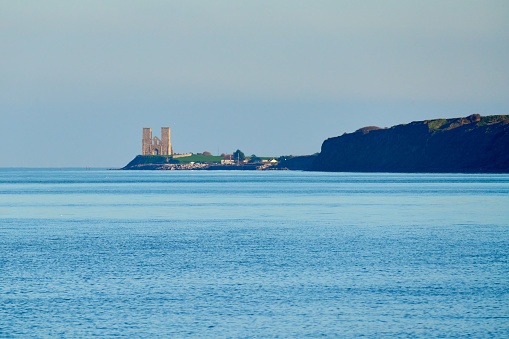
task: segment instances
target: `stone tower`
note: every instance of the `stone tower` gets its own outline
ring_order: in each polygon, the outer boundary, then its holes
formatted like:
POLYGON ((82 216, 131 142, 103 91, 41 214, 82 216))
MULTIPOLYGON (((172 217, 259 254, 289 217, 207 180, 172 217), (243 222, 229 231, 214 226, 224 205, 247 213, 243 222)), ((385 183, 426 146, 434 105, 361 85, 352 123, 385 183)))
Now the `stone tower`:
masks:
POLYGON ((171 132, 169 127, 162 127, 161 130, 161 154, 164 155, 171 155, 173 154, 171 142, 171 132))
POLYGON ((142 145, 142 155, 151 155, 152 153, 152 128, 143 128, 142 145))
POLYGON ((170 127, 162 127, 161 130, 161 140, 157 137, 152 137, 152 128, 143 128, 142 145, 142 155, 173 155, 173 151, 171 141, 170 127))

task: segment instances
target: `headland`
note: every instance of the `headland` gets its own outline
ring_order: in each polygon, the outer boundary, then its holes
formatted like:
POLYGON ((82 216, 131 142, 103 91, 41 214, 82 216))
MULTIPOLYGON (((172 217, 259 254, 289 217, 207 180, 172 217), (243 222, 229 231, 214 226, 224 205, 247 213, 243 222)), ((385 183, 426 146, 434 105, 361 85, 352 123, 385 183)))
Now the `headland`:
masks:
POLYGON ((325 140, 322 145, 321 151, 306 170, 317 171, 350 172, 387 172, 498 173, 509 173, 509 115, 480 116, 476 114, 463 118, 426 120, 399 125, 388 128, 380 128, 372 126, 359 129, 355 132, 325 140))

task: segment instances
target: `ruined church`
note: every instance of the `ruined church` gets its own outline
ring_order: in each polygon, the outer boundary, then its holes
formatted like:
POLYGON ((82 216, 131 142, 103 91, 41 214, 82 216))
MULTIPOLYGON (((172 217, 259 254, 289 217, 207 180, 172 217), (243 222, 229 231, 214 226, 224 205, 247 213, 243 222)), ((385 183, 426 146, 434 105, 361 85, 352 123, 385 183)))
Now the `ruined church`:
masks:
POLYGON ((157 136, 152 137, 152 128, 143 128, 142 145, 142 155, 173 155, 173 151, 171 142, 170 131, 170 127, 161 127, 161 136, 160 140, 157 136))

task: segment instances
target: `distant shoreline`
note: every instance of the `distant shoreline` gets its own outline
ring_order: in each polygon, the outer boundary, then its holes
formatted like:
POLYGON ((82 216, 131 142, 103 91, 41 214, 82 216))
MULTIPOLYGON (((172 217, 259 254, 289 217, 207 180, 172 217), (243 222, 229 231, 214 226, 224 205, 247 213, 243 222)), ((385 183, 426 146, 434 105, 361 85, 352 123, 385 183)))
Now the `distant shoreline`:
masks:
POLYGON ((150 170, 173 171, 216 171, 220 170, 227 171, 258 171, 281 170, 289 170, 286 168, 282 168, 274 166, 268 166, 266 167, 262 164, 254 164, 232 165, 208 164, 140 164, 142 165, 127 166, 117 170, 150 170))
POLYGON ((325 140, 322 145, 321 152, 313 155, 280 157, 277 163, 266 162, 232 164, 232 159, 226 160, 218 156, 193 155, 189 157, 172 158, 172 156, 138 155, 121 170, 235 170, 239 171, 260 170, 293 170, 329 172, 376 173, 509 173, 509 115, 482 116, 475 114, 462 118, 425 120, 383 128, 372 126, 362 128, 352 133, 348 133, 325 140), (217 161, 225 162, 220 165, 217 161))
POLYGON ((259 161, 241 161, 237 162, 232 160, 231 155, 228 159, 222 156, 216 156, 191 153, 189 156, 153 155, 138 155, 120 170, 282 170, 286 169, 279 165, 275 159, 268 157, 256 159, 259 161))

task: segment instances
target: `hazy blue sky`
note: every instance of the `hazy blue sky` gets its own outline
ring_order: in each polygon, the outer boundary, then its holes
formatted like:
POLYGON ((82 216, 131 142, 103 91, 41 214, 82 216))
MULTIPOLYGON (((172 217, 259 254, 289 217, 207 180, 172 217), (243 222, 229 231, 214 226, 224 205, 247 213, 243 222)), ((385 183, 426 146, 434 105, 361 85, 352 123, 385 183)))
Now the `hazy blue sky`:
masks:
POLYGON ((319 151, 323 140, 368 125, 388 126, 431 118, 465 116, 472 114, 509 114, 509 1, 428 0, 424 1, 343 1, 339 0, 175 1, 67 1, 24 1, 0 0, 0 166, 58 167, 62 166, 119 167, 141 152, 141 132, 143 127, 152 127, 158 136, 160 126, 171 126, 175 152, 231 152, 240 147, 247 155, 309 154, 319 151))

